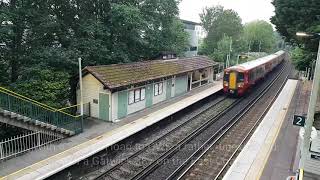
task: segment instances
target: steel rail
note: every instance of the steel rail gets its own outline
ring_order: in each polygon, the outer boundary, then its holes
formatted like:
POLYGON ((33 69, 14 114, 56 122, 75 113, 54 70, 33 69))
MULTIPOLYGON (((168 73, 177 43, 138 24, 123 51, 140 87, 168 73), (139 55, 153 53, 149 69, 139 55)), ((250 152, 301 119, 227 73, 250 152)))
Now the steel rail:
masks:
MULTIPOLYGON (((213 135, 196 151, 181 165, 168 177, 166 178, 167 180, 176 178, 177 179, 181 179, 206 153, 232 128, 233 128, 236 123, 245 115, 268 91, 282 75, 283 74, 286 67, 283 67, 281 71, 272 81, 258 96, 258 97, 249 102, 249 106, 245 108, 240 112, 233 116, 232 120, 231 120, 222 127, 213 135), (193 157, 198 157, 190 164, 188 165, 188 163, 189 163, 195 158, 193 157), (180 171, 184 170, 182 173, 180 171), (188 167, 186 168, 187 164, 188 167), (218 137, 216 136, 219 135, 218 137), (205 149, 203 148, 206 147, 205 149)), ((284 85, 286 81, 284 81, 284 82, 277 92, 277 94, 270 104, 269 103, 268 107, 258 119, 259 119, 254 125, 252 129, 250 129, 250 132, 246 135, 246 139, 248 137, 254 128, 258 123, 261 117, 264 117, 265 114, 276 98, 284 85)), ((241 147, 241 146, 245 141, 244 139, 238 147, 237 148, 237 152, 241 147)), ((232 158, 230 158, 223 168, 225 169, 225 168, 231 160, 232 158)), ((220 174, 224 171, 222 170, 218 173, 220 174)), ((233 153, 232 157, 236 154, 237 153, 233 153)), ((284 78, 287 79, 288 75, 284 78)), ((216 176, 215 180, 219 176, 216 176)))
POLYGON ((132 178, 130 179, 134 180, 137 179, 141 179, 145 177, 151 173, 155 168, 159 166, 162 161, 166 158, 170 157, 171 155, 179 150, 179 148, 183 146, 193 139, 194 137, 198 137, 197 136, 211 125, 217 121, 221 117, 227 113, 228 111, 241 102, 243 98, 239 98, 241 99, 238 99, 220 113, 212 117, 210 117, 208 121, 207 121, 198 128, 193 131, 187 136, 176 144, 175 146, 171 147, 168 151, 163 154, 158 158, 154 161, 153 160, 152 164, 142 170, 138 173, 132 178))
MULTIPOLYGON (((259 117, 258 119, 253 126, 249 131, 241 142, 239 146, 237 148, 233 153, 232 155, 228 160, 220 171, 216 176, 214 179, 215 180, 217 180, 221 175, 228 165, 238 152, 241 148, 242 145, 244 145, 248 138, 251 137, 250 135, 255 129, 259 123, 264 117, 267 113, 280 93, 286 83, 286 81, 283 82, 281 86, 276 93, 276 94, 268 105, 266 109, 264 111, 259 117)), ((288 78, 289 74, 288 76, 285 78, 288 78)))
POLYGON ((205 112, 217 106, 223 102, 224 101, 228 99, 227 97, 224 97, 220 100, 219 100, 215 103, 209 106, 203 110, 192 116, 185 122, 184 122, 163 135, 151 143, 147 145, 133 154, 126 158, 122 161, 108 170, 102 174, 94 178, 95 179, 99 179, 106 175, 107 173, 111 172, 125 163, 130 159, 136 157, 143 152, 148 148, 162 140, 173 133, 180 128, 181 128, 189 123, 201 115, 205 112))
MULTIPOLYGON (((154 169, 161 165, 161 163, 164 159, 169 157, 173 155, 177 150, 178 152, 178 148, 184 145, 190 141, 194 138, 198 136, 198 134, 199 134, 206 129, 211 125, 218 119, 227 112, 231 109, 243 99, 241 98, 224 111, 215 118, 214 117, 214 121, 210 120, 203 126, 195 130, 195 132, 191 134, 184 139, 182 143, 179 143, 174 147, 168 151, 159 158, 152 164, 139 173, 133 178, 131 179, 140 179, 144 178, 150 174, 154 169)), ((262 92, 266 93, 267 91, 275 82, 281 75, 284 69, 284 66, 282 69, 272 81, 266 86, 258 96, 262 94, 262 92)), ((243 112, 243 109, 242 111, 233 117, 232 120, 227 123, 216 132, 213 136, 217 136, 226 125, 233 121, 234 118, 243 112)), ((248 105, 253 103, 255 101, 253 100, 248 103, 248 105)), ((201 146, 198 150, 199 150, 203 149, 202 148, 201 146)))

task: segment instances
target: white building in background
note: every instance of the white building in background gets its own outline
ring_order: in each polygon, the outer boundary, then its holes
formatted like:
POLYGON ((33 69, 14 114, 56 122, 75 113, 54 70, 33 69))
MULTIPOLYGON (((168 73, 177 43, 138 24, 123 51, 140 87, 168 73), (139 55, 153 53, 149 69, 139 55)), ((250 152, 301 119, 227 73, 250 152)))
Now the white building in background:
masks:
POLYGON ((200 44, 207 35, 206 31, 204 29, 201 25, 200 23, 190 21, 186 20, 182 20, 183 23, 185 27, 185 31, 189 33, 189 46, 186 51, 185 54, 186 57, 198 56, 198 49, 200 44))
POLYGON ((204 28, 200 25, 196 25, 196 31, 199 43, 199 45, 202 40, 203 42, 203 40, 207 35, 207 33, 204 28))
POLYGON ((187 57, 197 56, 198 54, 198 45, 199 45, 197 32, 196 30, 196 26, 199 26, 200 24, 195 22, 184 20, 182 20, 183 23, 185 27, 185 31, 188 32, 189 36, 189 45, 186 50, 185 55, 187 57))

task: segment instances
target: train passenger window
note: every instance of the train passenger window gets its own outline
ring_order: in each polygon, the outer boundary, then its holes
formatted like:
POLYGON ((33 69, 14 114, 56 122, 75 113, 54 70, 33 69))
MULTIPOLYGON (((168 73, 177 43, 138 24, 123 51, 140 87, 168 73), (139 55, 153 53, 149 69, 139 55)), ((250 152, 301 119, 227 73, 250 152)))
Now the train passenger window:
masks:
POLYGON ((255 79, 255 71, 253 69, 250 73, 249 77, 249 81, 254 81, 255 79))
POLYGON ((242 73, 238 73, 238 81, 240 82, 244 82, 244 74, 242 73))

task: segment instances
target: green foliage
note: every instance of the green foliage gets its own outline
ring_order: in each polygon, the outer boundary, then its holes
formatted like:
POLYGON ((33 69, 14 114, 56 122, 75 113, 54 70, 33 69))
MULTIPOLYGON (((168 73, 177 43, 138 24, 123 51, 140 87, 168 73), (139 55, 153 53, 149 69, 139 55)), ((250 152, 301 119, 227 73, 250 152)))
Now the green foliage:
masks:
POLYGON ((232 46, 230 54, 232 61, 236 62, 238 55, 242 53, 250 51, 256 52, 260 51, 269 53, 275 51, 278 47, 282 48, 283 42, 280 36, 276 36, 273 30, 272 25, 265 21, 259 21, 259 20, 251 22, 243 26, 241 23, 241 19, 235 11, 229 9, 225 9, 221 6, 212 6, 214 7, 205 8, 200 16, 202 25, 209 35, 204 39, 204 42, 200 45, 199 54, 208 55, 212 57, 217 61, 223 62, 226 58, 229 53, 230 49, 230 43, 232 39, 232 46))
POLYGON ((2 25, 0 29, 0 43, 4 45, 0 47, 0 86, 10 87, 14 90, 37 100, 55 106, 63 106, 68 102, 68 98, 74 100, 75 82, 72 78, 78 73, 77 58, 82 57, 84 66, 128 62, 144 59, 150 59, 162 51, 172 51, 182 54, 188 42, 188 37, 178 17, 178 0, 163 0, 159 1, 149 0, 124 0, 114 1, 108 0, 104 1, 94 0, 85 1, 75 0, 68 1, 64 0, 41 1, 27 0, 9 0, 0 2, 0 21, 2 25))
POLYGON ((41 102, 54 107, 59 108, 68 104, 69 90, 69 75, 64 72, 54 71, 47 69, 32 69, 28 72, 29 78, 24 79, 20 79, 20 80, 13 84, 13 86, 16 90, 17 93, 23 94, 29 97, 33 97, 34 100, 41 102))
POLYGON ((0 123, 0 141, 1 141, 14 136, 27 132, 27 130, 8 125, 9 124, 0 123))
POLYGON ((274 0, 273 3, 275 7, 275 16, 271 17, 271 22, 275 25, 279 33, 286 38, 286 41, 292 45, 297 45, 304 50, 299 53, 305 54, 302 56, 305 62, 303 63, 297 63, 299 64, 298 68, 303 68, 299 65, 306 66, 310 65, 309 62, 316 58, 316 54, 318 46, 318 39, 314 38, 301 38, 296 36, 296 32, 303 31, 301 32, 316 33, 320 33, 320 23, 319 25, 320 17, 320 1, 316 0, 305 0, 301 1, 295 0, 274 0))
POLYGON ((212 55, 212 58, 219 62, 224 62, 226 58, 226 57, 228 54, 230 49, 230 45, 232 40, 232 38, 227 36, 225 36, 217 43, 217 47, 214 51, 212 55))
POLYGON ((315 56, 315 54, 311 54, 303 49, 298 47, 292 50, 291 55, 291 56, 293 63, 298 70, 300 70, 304 71, 306 67, 310 67, 311 63, 310 59, 315 56))
POLYGON ((208 33, 207 37, 205 39, 205 48, 204 53, 206 54, 210 54, 214 52, 214 49, 216 49, 218 45, 218 43, 224 36, 228 36, 235 40, 240 38, 241 35, 243 30, 243 27, 241 23, 242 20, 236 12, 230 9, 225 10, 222 6, 213 6, 215 7, 206 8, 204 9, 202 14, 200 14, 201 19, 203 26, 208 33))
POLYGON ((253 21, 244 25, 244 37, 246 41, 250 43, 250 47, 251 51, 256 52, 270 52, 275 48, 276 40, 275 34, 274 34, 272 26, 268 22, 261 20, 256 20, 258 21, 253 21))

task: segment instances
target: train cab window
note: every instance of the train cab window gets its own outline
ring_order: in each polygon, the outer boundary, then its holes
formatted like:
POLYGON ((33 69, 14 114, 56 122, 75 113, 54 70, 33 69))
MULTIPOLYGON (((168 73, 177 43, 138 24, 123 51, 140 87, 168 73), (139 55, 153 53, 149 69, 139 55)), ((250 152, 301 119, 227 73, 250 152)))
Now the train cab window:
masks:
POLYGON ((238 81, 240 82, 244 82, 244 73, 238 73, 238 81))
POLYGON ((228 82, 229 80, 229 73, 224 73, 223 80, 228 82))

